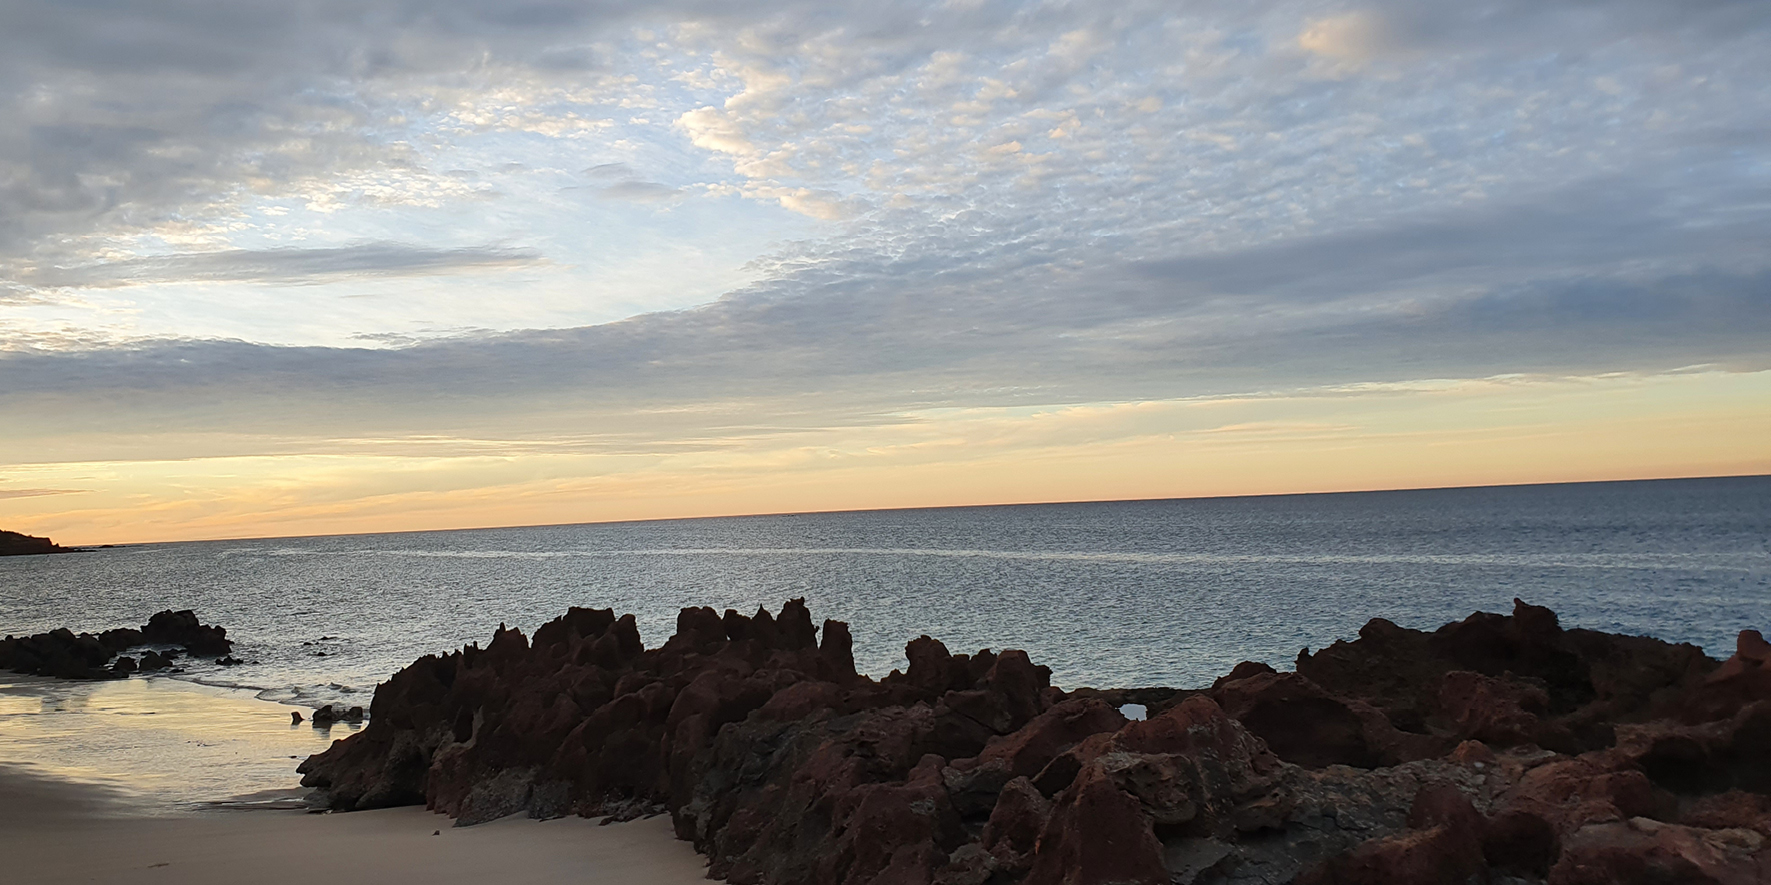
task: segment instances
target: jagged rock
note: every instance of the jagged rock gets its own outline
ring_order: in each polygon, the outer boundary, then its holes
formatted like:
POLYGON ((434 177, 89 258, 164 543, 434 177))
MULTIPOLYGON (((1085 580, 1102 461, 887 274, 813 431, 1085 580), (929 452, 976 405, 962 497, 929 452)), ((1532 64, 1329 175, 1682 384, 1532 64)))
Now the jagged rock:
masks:
POLYGON ((1500 747, 1530 744, 1566 751, 1579 752, 1579 745, 1565 727, 1543 721, 1549 712, 1550 697, 1541 686, 1515 680, 1499 679, 1471 671, 1455 670, 1443 674, 1437 700, 1440 715, 1447 721, 1454 737, 1463 740, 1473 740, 1500 747))
POLYGON ((1025 883, 1036 885, 1168 885, 1170 877, 1164 862, 1164 847, 1154 833, 1151 819, 1140 800, 1122 789, 1112 771, 1091 764, 1060 797, 1036 845, 1032 866, 1025 883))
MULTIPOLYGON (((1564 630, 1552 611, 1516 599, 1512 615, 1478 613, 1430 633, 1406 629, 1379 618, 1363 627, 1356 642, 1338 642, 1314 654, 1300 653, 1296 671, 1335 697, 1371 704, 1402 732, 1459 738, 1486 736, 1504 742, 1524 740, 1572 753, 1609 746, 1616 724, 1666 716, 1681 703, 1689 707, 1691 693, 1717 665, 1694 646, 1585 630, 1564 630), (1459 670, 1481 677, 1449 676, 1459 670)), ((1737 709, 1724 699, 1718 709, 1737 709)), ((1689 715, 1702 719, 1704 713, 1692 708, 1689 715)))
POLYGON ((1335 764, 1371 768, 1440 755, 1448 749, 1446 741, 1400 732, 1381 711, 1366 702, 1336 697, 1298 673, 1255 672, 1241 679, 1222 680, 1208 693, 1223 709, 1264 740, 1284 760, 1313 769, 1335 764))
POLYGON ((1729 717, 1737 710, 1751 703, 1771 700, 1771 646, 1757 630, 1746 630, 1739 633, 1736 653, 1679 696, 1675 707, 1678 717, 1687 722, 1706 722, 1729 717))
POLYGON ((1000 868, 1022 873, 1029 867, 1032 852, 1051 815, 1052 804, 1033 787, 1029 779, 1021 775, 1004 784, 989 818, 980 835, 980 845, 996 859, 1000 868))
POLYGON ((1115 732, 1126 724, 1126 718, 1105 702, 1093 696, 1065 700, 1030 720, 1024 726, 988 739, 982 752, 972 759, 958 760, 945 773, 947 787, 964 815, 971 817, 992 813, 999 792, 1012 778, 1029 778, 1038 774, 1058 756, 1092 735, 1115 732))
POLYGON ((501 626, 488 645, 418 660, 377 689, 366 728, 302 763, 303 782, 337 811, 421 802, 469 824, 516 812, 627 817, 668 810, 678 833, 709 857, 709 876, 744 885, 1014 885, 1018 883, 1229 883, 1765 881, 1771 825, 1771 704, 1761 682, 1771 651, 1757 634, 1743 634, 1738 654, 1720 667, 1689 646, 1562 628, 1552 612, 1517 601, 1511 615, 1477 614, 1428 634, 1374 619, 1356 640, 1300 656, 1296 674, 1248 662, 1201 692, 1158 689, 1056 690, 1046 671, 1015 650, 958 655, 926 635, 906 645, 907 667, 876 681, 855 672, 848 626, 828 620, 819 629, 797 599, 774 614, 684 608, 669 641, 647 650, 630 615, 576 608, 528 636, 501 626), (1150 718, 1128 723, 1116 707, 1144 703, 1150 718))

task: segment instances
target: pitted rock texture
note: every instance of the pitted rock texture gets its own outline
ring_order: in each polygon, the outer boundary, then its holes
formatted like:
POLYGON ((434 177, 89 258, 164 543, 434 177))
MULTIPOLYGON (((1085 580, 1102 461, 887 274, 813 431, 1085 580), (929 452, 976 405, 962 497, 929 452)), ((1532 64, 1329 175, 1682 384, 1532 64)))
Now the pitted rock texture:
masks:
POLYGON ((800 599, 773 615, 685 609, 669 642, 646 650, 630 617, 578 608, 527 636, 501 627, 488 646, 419 660, 377 689, 368 727, 300 766, 322 803, 341 810, 421 802, 469 824, 509 814, 672 815, 677 833, 709 858, 709 876, 747 885, 1066 885, 1234 883, 1408 883, 1771 882, 1771 647, 1749 630, 1732 659, 1718 665, 1691 646, 1561 628, 1553 612, 1519 602, 1511 615, 1478 614, 1429 634, 1375 619, 1354 640, 1300 657, 1297 673, 1245 663, 1207 689, 1060 689, 1021 651, 956 654, 926 635, 906 646, 907 669, 876 680, 855 673, 847 625, 829 620, 818 630, 800 599), (1120 704, 1143 704, 1150 718, 1127 722, 1120 704))

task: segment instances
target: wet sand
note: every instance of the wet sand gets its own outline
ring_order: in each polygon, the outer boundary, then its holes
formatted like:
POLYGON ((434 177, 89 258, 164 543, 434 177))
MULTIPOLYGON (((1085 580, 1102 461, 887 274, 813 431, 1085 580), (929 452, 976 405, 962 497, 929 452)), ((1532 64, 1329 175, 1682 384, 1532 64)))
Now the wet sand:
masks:
POLYGON ((140 816, 138 808, 104 788, 38 776, 16 766, 0 766, 0 850, 6 881, 44 885, 83 883, 218 885, 222 883, 311 883, 317 880, 475 885, 566 882, 647 885, 686 885, 704 881, 705 864, 688 843, 675 840, 668 817, 605 826, 580 818, 540 822, 516 817, 468 828, 452 828, 450 820, 417 807, 330 815, 281 810, 188 812, 181 815, 140 816))
POLYGON ((625 883, 663 885, 704 882, 705 863, 688 843, 675 840, 668 817, 607 826, 579 818, 542 822, 517 818, 457 829, 449 818, 414 807, 334 815, 304 812, 295 765, 355 729, 290 725, 290 707, 258 700, 249 693, 205 687, 170 679, 75 682, 0 674, 0 883, 115 883, 119 885, 312 882, 459 883, 625 883))
POLYGON ((299 709, 256 699, 253 692, 205 686, 163 677, 133 677, 127 680, 73 681, 0 673, 0 763, 24 764, 37 774, 80 782, 107 785, 148 811, 191 810, 232 796, 299 789, 298 762, 357 729, 343 724, 321 730, 308 724, 292 725, 291 712, 299 709))

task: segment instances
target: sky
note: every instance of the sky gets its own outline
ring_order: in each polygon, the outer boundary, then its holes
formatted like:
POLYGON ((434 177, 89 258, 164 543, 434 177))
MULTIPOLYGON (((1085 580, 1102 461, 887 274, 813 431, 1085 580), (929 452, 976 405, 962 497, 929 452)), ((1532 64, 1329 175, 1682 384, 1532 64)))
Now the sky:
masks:
POLYGON ((1005 3, 399 0, 9 0, 0 6, 0 526, 80 543, 297 535, 796 511, 1771 473, 1771 4, 1750 0, 1005 3))

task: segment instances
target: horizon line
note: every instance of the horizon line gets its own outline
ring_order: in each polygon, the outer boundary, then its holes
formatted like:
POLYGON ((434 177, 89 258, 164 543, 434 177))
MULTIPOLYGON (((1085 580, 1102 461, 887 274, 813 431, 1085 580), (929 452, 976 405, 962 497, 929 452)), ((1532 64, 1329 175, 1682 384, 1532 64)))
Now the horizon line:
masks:
POLYGON ((340 537, 367 537, 387 535, 551 528, 599 525, 619 525, 700 520, 906 512, 913 511, 1052 506, 1086 504, 1152 503, 1172 501, 1226 500, 1493 489, 1707 480, 1771 478, 1771 473, 1748 473, 1744 474, 1711 474, 1592 480, 1553 481, 1465 485, 1415 486, 1242 494, 1170 496, 1139 498, 1078 499, 818 510, 796 510, 599 520, 571 522, 470 526, 434 529, 251 536, 75 545, 74 549, 124 548, 166 544, 285 540, 340 537))

